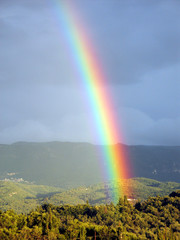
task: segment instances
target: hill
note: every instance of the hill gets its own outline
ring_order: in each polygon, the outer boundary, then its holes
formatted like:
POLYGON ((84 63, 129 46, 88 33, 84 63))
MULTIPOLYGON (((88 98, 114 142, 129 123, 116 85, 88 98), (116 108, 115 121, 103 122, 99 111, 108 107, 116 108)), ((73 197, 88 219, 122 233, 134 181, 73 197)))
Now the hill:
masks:
MULTIPOLYGON (((107 168, 102 157, 102 148, 105 146, 99 146, 87 143, 56 142, 42 143, 30 143, 20 142, 9 145, 3 144, 0 145, 0 179, 10 179, 16 181, 25 181, 32 182, 39 184, 54 186, 64 188, 71 188, 81 186, 87 186, 101 182, 104 182, 102 171, 103 171, 107 168)), ((151 178, 160 181, 169 181, 180 182, 180 147, 164 146, 126 146, 125 144, 124 149, 128 152, 130 161, 133 169, 133 173, 132 177, 140 177, 151 178)))
POLYGON ((8 181, 0 181, 0 209, 3 210, 13 209, 17 212, 19 213, 23 212, 27 212, 34 208, 38 205, 42 203, 46 197, 46 196, 50 196, 49 197, 53 194, 62 192, 63 190, 59 188, 52 187, 40 185, 36 185, 25 183, 19 183, 8 181))
MULTIPOLYGON (((26 183, 19 183, 8 181, 0 181, 0 209, 3 210, 14 209, 18 213, 26 213, 31 210, 44 203, 50 203, 56 205, 62 205, 69 204, 73 205, 82 204, 86 204, 87 200, 91 205, 99 205, 103 204, 110 203, 111 199, 108 197, 107 192, 110 193, 112 192, 113 183, 103 183, 97 184, 87 187, 80 187, 68 190, 64 190, 60 188, 52 187, 41 185, 37 185, 26 183)), ((145 200, 150 196, 154 196, 158 195, 161 196, 166 195, 175 190, 180 189, 180 183, 166 182, 159 182, 155 180, 148 179, 142 178, 137 178, 135 179, 129 179, 124 182, 120 183, 121 187, 129 186, 133 187, 133 193, 126 197, 133 199, 138 199, 145 200)))

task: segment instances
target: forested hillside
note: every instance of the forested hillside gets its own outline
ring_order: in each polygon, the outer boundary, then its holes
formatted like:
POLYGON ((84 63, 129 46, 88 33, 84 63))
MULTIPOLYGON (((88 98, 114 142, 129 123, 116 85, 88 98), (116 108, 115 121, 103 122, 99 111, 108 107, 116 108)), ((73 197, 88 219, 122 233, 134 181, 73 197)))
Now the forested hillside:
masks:
MULTIPOLYGON (((59 205, 72 204, 70 205, 84 204, 88 201, 90 205, 100 205, 109 203, 113 200, 110 197, 114 191, 114 184, 112 183, 101 183, 89 186, 89 187, 82 186, 77 188, 67 190, 59 188, 42 185, 37 185, 25 183, 17 183, 9 181, 0 181, 0 210, 14 209, 15 212, 20 213, 26 213, 40 205, 44 203, 50 203, 54 205, 59 205)), ((142 178, 135 178, 126 180, 119 183, 119 189, 115 189, 117 192, 126 187, 133 189, 132 192, 126 197, 129 199, 138 199, 145 200, 150 196, 152 197, 157 195, 162 196, 170 193, 175 190, 180 189, 180 183, 166 182, 159 182, 155 180, 148 179, 142 178)), ((118 202, 114 202, 115 205, 118 202)), ((133 200, 134 202, 137 200, 133 200)))
MULTIPOLYGON (((87 186, 105 181, 102 174, 107 168, 102 156, 102 148, 106 146, 99 146, 87 143, 54 142, 46 143, 29 143, 21 142, 9 145, 0 144, 0 179, 2 180, 6 178, 17 181, 24 181, 33 182, 37 184, 49 185, 58 187, 69 188, 81 186, 87 186)), ((180 147, 156 146, 124 146, 124 148, 128 154, 131 163, 132 173, 132 177, 142 177, 154 179, 161 181, 169 181, 180 182, 180 147)))
POLYGON ((0 239, 15 240, 37 239, 41 240, 70 239, 82 239, 80 240, 91 239, 97 240, 104 239, 143 240, 147 239, 172 240, 176 240, 180 239, 180 190, 172 193, 168 196, 160 197, 152 197, 143 202, 137 202, 134 206, 130 203, 128 201, 126 197, 120 198, 118 203, 115 206, 113 203, 99 206, 91 206, 88 203, 74 206, 68 205, 64 205, 54 206, 50 204, 44 204, 35 210, 31 211, 26 215, 21 214, 17 215, 13 210, 9 210, 6 212, 0 212, 0 239))

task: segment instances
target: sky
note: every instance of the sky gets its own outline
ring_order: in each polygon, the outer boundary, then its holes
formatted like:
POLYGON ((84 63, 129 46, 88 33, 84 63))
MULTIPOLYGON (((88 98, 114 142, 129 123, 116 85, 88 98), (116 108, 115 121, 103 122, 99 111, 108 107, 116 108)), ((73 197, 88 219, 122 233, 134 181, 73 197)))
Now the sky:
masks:
MULTIPOLYGON (((106 82, 113 99, 120 127, 123 137, 120 141, 125 144, 134 145, 180 145, 180 21, 180 0, 149 0, 75 0, 73 4, 91 39, 106 77, 106 82)), ((99 143, 96 137, 91 110, 89 106, 85 91, 80 80, 75 73, 67 44, 58 15, 60 14, 58 0, 0 0, 0 143, 11 143, 19 141, 66 141, 99 143)), ((60 4, 64 0, 59 0, 60 4)))

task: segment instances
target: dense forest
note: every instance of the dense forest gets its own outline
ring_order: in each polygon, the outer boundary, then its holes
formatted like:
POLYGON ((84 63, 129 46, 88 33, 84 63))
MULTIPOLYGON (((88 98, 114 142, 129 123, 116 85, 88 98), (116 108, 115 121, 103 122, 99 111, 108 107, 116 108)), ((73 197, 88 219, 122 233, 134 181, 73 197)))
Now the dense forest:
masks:
POLYGON ((0 214, 0 239, 22 240, 27 239, 45 240, 46 239, 92 239, 96 240, 105 239, 122 239, 126 240, 141 239, 165 239, 176 240, 180 239, 180 190, 172 192, 169 196, 159 197, 161 196, 151 197, 144 201, 137 201, 134 206, 128 201, 127 197, 120 198, 117 204, 109 203, 111 204, 93 206, 88 203, 74 206, 70 205, 62 205, 56 206, 46 203, 32 211, 27 214, 16 214, 13 210, 1 211, 0 214))

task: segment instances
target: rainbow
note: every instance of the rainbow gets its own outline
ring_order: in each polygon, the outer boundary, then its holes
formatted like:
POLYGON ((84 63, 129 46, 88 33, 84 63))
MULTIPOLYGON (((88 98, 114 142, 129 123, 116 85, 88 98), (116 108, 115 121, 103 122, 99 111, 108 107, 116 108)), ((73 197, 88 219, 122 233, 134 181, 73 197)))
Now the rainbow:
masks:
POLYGON ((122 138, 114 107, 112 98, 107 86, 107 81, 99 60, 89 36, 78 17, 79 16, 73 5, 73 1, 67 0, 63 1, 59 0, 54 0, 55 4, 56 15, 57 15, 61 30, 63 29, 63 33, 76 68, 78 72, 79 77, 81 80, 86 91, 87 98, 91 109, 99 142, 105 144, 103 148, 103 161, 106 162, 108 179, 115 182, 114 191, 112 198, 116 200, 125 194, 129 194, 129 189, 123 190, 118 183, 124 179, 129 178, 129 172, 130 168, 125 155, 125 150, 121 144, 117 144, 122 138))

